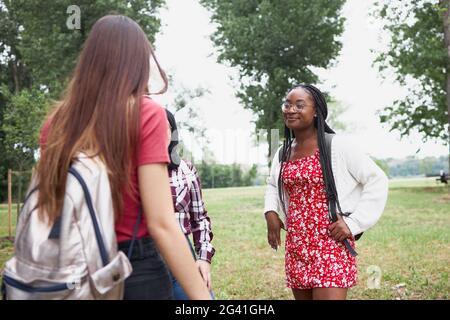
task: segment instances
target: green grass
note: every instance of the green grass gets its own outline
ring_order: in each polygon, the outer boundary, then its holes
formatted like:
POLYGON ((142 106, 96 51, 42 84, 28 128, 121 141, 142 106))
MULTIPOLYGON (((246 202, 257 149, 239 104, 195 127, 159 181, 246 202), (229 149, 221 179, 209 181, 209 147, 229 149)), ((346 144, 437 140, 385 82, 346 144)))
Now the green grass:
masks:
MULTIPOLYGON (((12 255, 13 251, 12 243, 6 238, 9 236, 8 217, 8 205, 0 205, 0 267, 3 268, 3 264, 5 260, 6 260, 12 255)), ((17 209, 16 205, 12 205, 12 215, 11 219, 12 227, 12 235, 14 236, 15 232, 16 218, 17 209)))
MULTIPOLYGON (((448 299, 450 290, 449 280, 450 264, 450 190, 437 184, 431 179, 395 180, 391 185, 388 203, 385 212, 377 225, 369 231, 357 242, 358 258, 358 285, 349 291, 349 299, 448 299), (380 289, 368 289, 367 284, 368 275, 367 268, 372 265, 380 266, 382 273, 380 289), (398 288, 394 287, 399 284, 406 284, 398 288)), ((213 264, 213 278, 216 295, 220 299, 292 299, 292 293, 284 286, 284 249, 275 252, 267 246, 265 221, 262 216, 264 187, 238 188, 204 190, 204 195, 213 224, 214 238, 213 243, 217 249, 213 264)))
MULTIPOLYGON (((9 236, 8 225, 8 206, 3 204, 0 204, 0 238, 9 236)), ((17 207, 15 203, 13 206, 12 204, 11 216, 12 230, 13 236, 14 234, 17 216, 17 207)))
POLYGON ((416 178, 399 178, 391 179, 390 182, 390 188, 405 187, 431 187, 442 186, 442 183, 436 181, 437 177, 430 177, 428 178, 418 177, 416 178))
MULTIPOLYGON (((449 299, 450 285, 449 280, 450 262, 450 190, 446 187, 438 185, 431 179, 419 180, 394 180, 391 184, 387 207, 379 223, 371 230, 365 233, 361 240, 357 242, 358 260, 358 285, 349 291, 349 299, 449 299), (379 266, 382 271, 381 285, 380 289, 368 289, 366 284, 368 276, 367 269, 371 265, 379 266), (394 287, 403 283, 400 288, 394 287)), ((292 293, 284 286, 284 249, 275 252, 267 245, 265 221, 262 214, 263 207, 264 187, 213 189, 204 190, 204 196, 213 226, 214 238, 213 243, 217 251, 213 261, 213 281, 214 291, 218 299, 292 299, 292 293)), ((0 242, 0 267, 12 253, 12 246, 6 242, 0 242)), ((5 221, 6 211, 3 205, 0 209, 0 237, 5 236, 5 221)))

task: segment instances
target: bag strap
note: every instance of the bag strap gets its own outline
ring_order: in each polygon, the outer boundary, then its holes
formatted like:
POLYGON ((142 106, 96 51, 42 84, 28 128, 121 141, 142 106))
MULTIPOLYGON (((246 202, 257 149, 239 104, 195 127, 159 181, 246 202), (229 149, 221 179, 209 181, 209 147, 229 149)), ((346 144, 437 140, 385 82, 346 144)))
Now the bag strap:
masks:
MULTIPOLYGON (((102 237, 100 231, 100 229, 92 203, 91 197, 89 191, 85 182, 77 170, 72 167, 68 170, 79 182, 81 184, 85 197, 86 202, 90 213, 91 218, 93 222, 95 234, 99 248, 102 262, 105 267, 109 262, 107 251, 102 237)), ((134 244, 137 238, 138 231, 142 218, 142 209, 140 209, 138 215, 137 220, 134 226, 133 234, 129 249, 127 255, 129 260, 130 259, 133 249, 134 244)), ((49 235, 49 239, 55 239, 59 238, 62 220, 59 217, 55 222, 51 230, 49 235)), ((37 188, 35 188, 29 193, 35 192, 37 188)))
POLYGON ((93 225, 96 239, 97 241, 103 266, 106 266, 109 262, 108 254, 101 234, 99 224, 97 220, 90 193, 86 184, 83 178, 75 168, 71 167, 68 172, 74 176, 80 184, 83 190, 85 198, 93 225))
POLYGON ((128 259, 131 260, 132 253, 133 251, 134 245, 137 239, 137 236, 140 224, 141 224, 142 216, 142 208, 140 208, 138 214, 136 222, 134 226, 132 238, 127 254, 128 259))
MULTIPOLYGON (((338 214, 336 209, 338 209, 341 216, 344 215, 341 208, 338 197, 336 186, 332 169, 331 152, 331 145, 334 134, 325 133, 325 146, 329 156, 327 159, 327 163, 326 168, 322 168, 325 170, 329 170, 330 181, 327 181, 327 175, 324 174, 324 178, 326 186, 326 190, 329 201, 329 217, 332 222, 336 222, 338 219, 337 214, 338 214)), ((343 242, 345 246, 352 256, 357 256, 357 253, 354 249, 350 244, 347 238, 343 242)))
POLYGON ((6 301, 7 299, 7 297, 6 286, 5 281, 3 277, 2 282, 0 289, 0 293, 2 298, 1 299, 2 301, 6 301))

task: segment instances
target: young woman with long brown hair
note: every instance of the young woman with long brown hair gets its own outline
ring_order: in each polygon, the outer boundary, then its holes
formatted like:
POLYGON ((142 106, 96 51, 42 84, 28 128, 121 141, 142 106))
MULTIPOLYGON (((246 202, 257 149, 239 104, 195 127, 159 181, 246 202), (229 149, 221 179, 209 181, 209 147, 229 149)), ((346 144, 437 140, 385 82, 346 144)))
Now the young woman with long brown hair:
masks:
MULTIPOLYGON (((167 173, 168 156, 167 147, 167 121, 164 109, 147 96, 150 71, 150 60, 154 57, 151 45, 139 25, 128 17, 117 15, 109 15, 100 19, 94 24, 78 60, 73 77, 61 102, 57 104, 48 117, 41 132, 41 156, 37 170, 40 182, 38 205, 41 212, 45 212, 50 222, 56 219, 63 205, 67 173, 74 156, 80 151, 101 157, 108 170, 113 200, 117 239, 121 250, 128 250, 139 211, 144 213, 139 226, 131 260, 134 272, 125 282, 125 299, 172 299, 172 294, 168 270, 159 255, 158 250, 191 299, 209 299, 210 295, 195 265, 184 236, 173 219, 173 207, 167 173)), ((166 77, 155 59, 159 70, 167 85, 166 77)))

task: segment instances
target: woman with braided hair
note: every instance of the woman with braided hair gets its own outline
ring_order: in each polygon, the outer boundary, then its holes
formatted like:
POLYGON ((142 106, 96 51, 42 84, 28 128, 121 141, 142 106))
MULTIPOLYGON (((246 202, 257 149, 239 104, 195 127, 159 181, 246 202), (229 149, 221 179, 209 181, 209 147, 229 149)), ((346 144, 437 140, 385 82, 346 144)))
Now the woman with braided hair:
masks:
POLYGON ((286 285, 293 290, 294 299, 346 299, 348 289, 356 284, 357 270, 354 247, 356 238, 375 224, 381 216, 387 199, 388 183, 386 175, 370 158, 344 137, 336 135, 326 122, 328 112, 325 97, 316 87, 308 84, 302 84, 290 89, 281 107, 285 126, 285 141, 274 157, 265 197, 265 214, 268 230, 268 243, 275 250, 280 244, 280 228, 286 229, 285 258, 286 285))

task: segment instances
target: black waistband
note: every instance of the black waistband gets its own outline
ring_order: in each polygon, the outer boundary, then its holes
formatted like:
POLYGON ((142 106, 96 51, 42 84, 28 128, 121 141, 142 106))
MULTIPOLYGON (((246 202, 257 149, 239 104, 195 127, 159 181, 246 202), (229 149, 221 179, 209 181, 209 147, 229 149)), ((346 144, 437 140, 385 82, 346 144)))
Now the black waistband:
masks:
MULTIPOLYGON (((150 256, 155 254, 157 251, 156 246, 153 239, 149 237, 142 237, 144 238, 136 239, 134 242, 130 259, 132 260, 139 259, 143 259, 150 256)), ((118 244, 118 249, 122 251, 127 255, 129 251, 132 240, 120 242, 118 244)))

